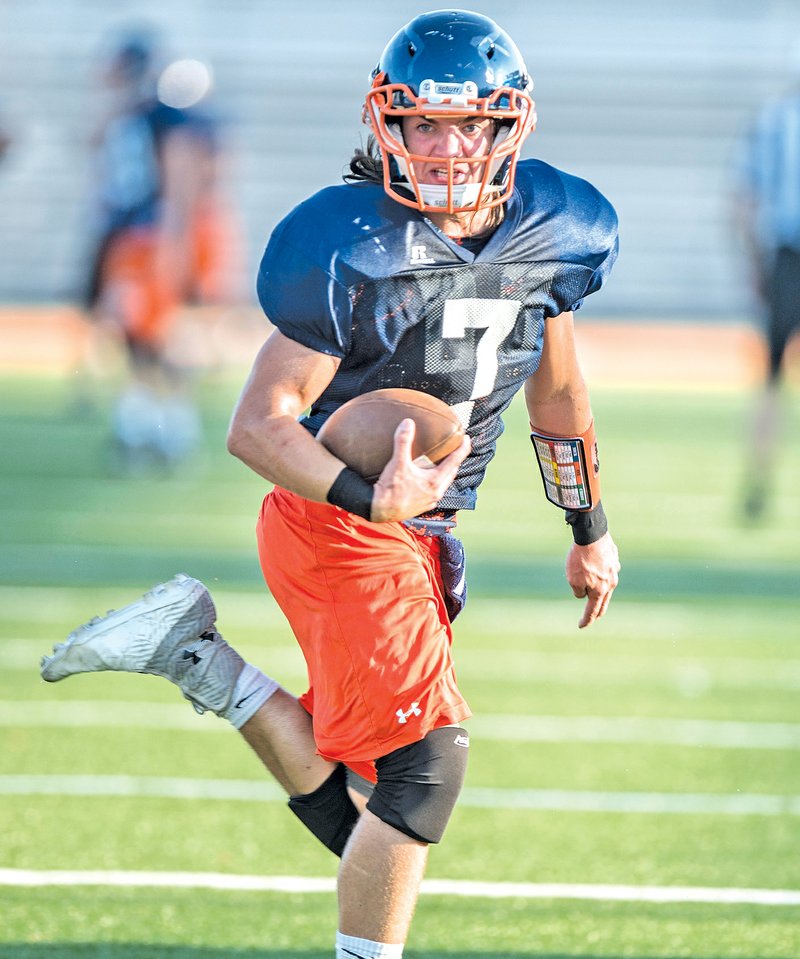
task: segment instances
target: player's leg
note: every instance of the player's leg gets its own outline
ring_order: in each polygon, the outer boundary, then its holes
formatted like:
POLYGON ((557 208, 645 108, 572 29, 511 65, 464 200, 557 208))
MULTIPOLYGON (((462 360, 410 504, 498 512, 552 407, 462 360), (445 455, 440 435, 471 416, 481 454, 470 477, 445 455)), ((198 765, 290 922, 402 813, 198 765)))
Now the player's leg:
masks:
POLYGON ((776 252, 772 270, 766 282, 768 305, 767 330, 767 379, 757 399, 750 428, 744 509, 746 517, 751 520, 758 520, 765 512, 772 485, 772 475, 776 467, 776 456, 779 448, 783 417, 781 390, 783 366, 787 345, 794 332, 800 328, 800 252, 782 247, 776 252))
POLYGON ((342 951, 342 955, 361 955, 358 949, 363 942, 401 948, 407 940, 428 858, 428 844, 410 838, 366 810, 356 826, 343 856, 338 877, 339 920, 337 946, 350 948, 350 953, 342 951))
POLYGON ((346 939, 354 956, 362 955, 351 940, 397 947, 405 942, 412 919, 427 859, 428 845, 441 840, 463 784, 468 754, 468 735, 461 727, 444 726, 430 732, 423 740, 404 746, 377 760, 378 783, 345 849, 339 875, 339 935, 346 939))
POLYGON ((127 332, 131 389, 146 393, 150 402, 150 414, 144 433, 145 451, 156 464, 173 467, 196 451, 202 439, 202 422, 192 393, 190 373, 185 366, 182 353, 175 349, 175 333, 179 319, 179 302, 174 291, 153 276, 147 278, 147 309, 143 310, 138 323, 127 332))
POLYGON ((113 406, 111 421, 113 448, 117 466, 125 471, 147 465, 151 440, 158 428, 158 399, 153 377, 153 370, 157 361, 155 346, 146 334, 156 310, 151 290, 154 240, 152 231, 137 228, 120 230, 111 237, 104 247, 102 261, 98 266, 96 312, 107 328, 115 329, 120 343, 125 352, 127 382, 122 386, 113 406))
POLYGON ((103 301, 103 279, 105 258, 114 234, 106 234, 97 238, 87 269, 82 308, 85 325, 85 334, 78 341, 79 354, 72 385, 73 391, 73 407, 76 413, 83 414, 95 408, 97 401, 96 396, 98 385, 119 360, 124 347, 121 341, 119 325, 114 317, 110 317, 103 301))
POLYGON ((781 412, 779 379, 770 376, 758 395, 752 417, 747 455, 744 509, 746 518, 751 521, 759 520, 765 514, 771 483, 770 475, 775 466, 775 454, 780 426, 781 412))
POLYGON ((262 763, 290 797, 310 794, 322 786, 337 769, 339 764, 326 761, 316 753, 311 716, 299 703, 298 699, 281 687, 260 706, 240 729, 241 734, 262 763))
POLYGON ((157 464, 171 466, 184 459, 198 447, 202 433, 200 417, 190 392, 185 369, 170 356, 170 344, 179 315, 180 289, 171 277, 157 267, 157 238, 153 229, 137 228, 120 232, 108 245, 101 273, 101 299, 104 312, 116 322, 126 347, 130 379, 120 394, 113 413, 113 429, 120 466, 135 467, 157 464))
POLYGON ((77 673, 114 670, 160 675, 176 684, 199 712, 214 711, 240 730, 263 763, 290 795, 314 792, 338 767, 317 755, 310 716, 296 698, 243 659, 214 628, 217 610, 204 584, 181 573, 170 581, 158 586, 127 607, 96 618, 77 629, 42 660, 41 673, 44 679, 52 683, 77 673))

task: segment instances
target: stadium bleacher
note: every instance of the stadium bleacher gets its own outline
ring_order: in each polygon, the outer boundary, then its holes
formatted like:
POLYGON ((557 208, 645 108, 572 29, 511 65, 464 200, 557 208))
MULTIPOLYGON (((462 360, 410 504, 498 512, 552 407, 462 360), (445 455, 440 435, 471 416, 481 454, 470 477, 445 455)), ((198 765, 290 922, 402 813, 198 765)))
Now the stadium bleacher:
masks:
MULTIPOLYGON (((230 119, 233 160, 229 187, 244 222, 248 252, 243 287, 252 289, 252 273, 268 233, 286 209, 309 192, 337 180, 361 134, 359 105, 369 72, 386 38, 418 7, 398 9, 311 0, 293 6, 234 0, 223 5, 199 5, 186 0, 107 5, 97 0, 65 0, 59 4, 40 1, 3 5, 0 68, 0 121, 9 126, 15 142, 0 169, 0 303, 72 302, 81 286, 86 247, 84 202, 88 181, 86 142, 93 110, 92 69, 102 37, 132 16, 162 25, 176 56, 195 55, 210 61, 216 74, 218 102, 230 119)), ((501 21, 525 51, 535 80, 540 126, 526 151, 592 180, 617 205, 622 221, 622 256, 605 293, 587 305, 587 315, 612 318, 728 321, 748 318, 753 307, 730 217, 729 172, 734 144, 756 106, 785 85, 789 48, 800 36, 800 6, 793 0, 757 4, 743 0, 678 0, 657 11, 615 0, 600 5, 584 0, 559 8, 511 0, 503 5, 501 21)), ((495 4, 474 3, 473 8, 500 17, 495 4)))

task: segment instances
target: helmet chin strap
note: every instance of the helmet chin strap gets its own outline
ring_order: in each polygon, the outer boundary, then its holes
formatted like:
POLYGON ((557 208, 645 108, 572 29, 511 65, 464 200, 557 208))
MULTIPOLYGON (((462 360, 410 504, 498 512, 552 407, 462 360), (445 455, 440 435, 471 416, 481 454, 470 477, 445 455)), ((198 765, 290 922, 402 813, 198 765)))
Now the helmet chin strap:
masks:
POLYGON ((475 207, 480 197, 480 183, 465 183, 463 184, 454 184, 450 190, 447 185, 439 184, 418 184, 418 190, 426 206, 447 208, 451 201, 454 208, 467 207, 475 207))

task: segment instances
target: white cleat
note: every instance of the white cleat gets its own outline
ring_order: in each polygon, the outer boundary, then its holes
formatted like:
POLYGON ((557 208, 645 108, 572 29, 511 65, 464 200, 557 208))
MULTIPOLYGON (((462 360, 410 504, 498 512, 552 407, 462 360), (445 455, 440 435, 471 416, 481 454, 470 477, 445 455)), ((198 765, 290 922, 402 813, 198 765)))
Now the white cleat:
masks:
POLYGON ((228 706, 236 679, 244 664, 241 658, 213 628, 216 617, 215 606, 207 589, 201 582, 184 574, 178 574, 168 582, 155 586, 140 599, 124 608, 93 619, 72 632, 64 642, 55 646, 52 655, 43 657, 41 664, 41 677, 49 682, 55 682, 74 674, 106 670, 144 673, 162 676, 179 686, 198 712, 219 711, 228 706))

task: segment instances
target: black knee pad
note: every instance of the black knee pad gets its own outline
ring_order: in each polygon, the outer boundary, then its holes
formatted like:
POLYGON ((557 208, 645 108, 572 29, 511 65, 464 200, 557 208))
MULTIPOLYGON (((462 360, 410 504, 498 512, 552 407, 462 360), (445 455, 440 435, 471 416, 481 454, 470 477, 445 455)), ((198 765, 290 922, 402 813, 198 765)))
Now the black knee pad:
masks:
POLYGON ((359 813, 348 794, 345 766, 339 765, 329 778, 313 792, 290 797, 288 804, 290 809, 317 838, 340 858, 352 830, 359 817, 359 813))
POLYGON ((432 731, 423 740, 398 749, 376 761, 378 781, 366 808, 380 819, 413 839, 427 843, 438 843, 441 839, 463 784, 468 756, 469 738, 465 730, 459 727, 447 726, 432 731))

